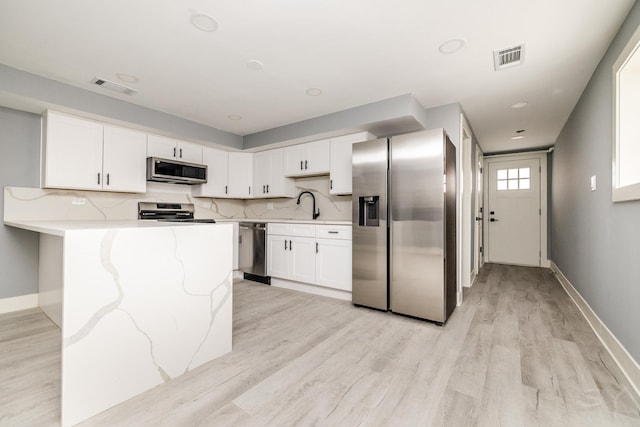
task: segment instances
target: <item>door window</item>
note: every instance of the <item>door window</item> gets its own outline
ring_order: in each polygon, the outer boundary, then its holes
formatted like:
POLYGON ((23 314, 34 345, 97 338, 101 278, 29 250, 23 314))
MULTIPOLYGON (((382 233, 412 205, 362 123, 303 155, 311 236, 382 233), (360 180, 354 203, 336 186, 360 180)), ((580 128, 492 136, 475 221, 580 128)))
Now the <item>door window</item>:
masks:
POLYGON ((530 190, 531 184, 530 168, 525 168, 497 169, 497 191, 522 190, 530 190))

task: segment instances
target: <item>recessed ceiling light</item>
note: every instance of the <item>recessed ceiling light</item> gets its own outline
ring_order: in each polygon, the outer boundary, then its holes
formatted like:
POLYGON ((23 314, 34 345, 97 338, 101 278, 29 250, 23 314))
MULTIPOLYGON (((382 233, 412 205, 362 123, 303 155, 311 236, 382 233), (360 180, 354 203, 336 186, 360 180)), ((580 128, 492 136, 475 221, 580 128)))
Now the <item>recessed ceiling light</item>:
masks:
POLYGON ((228 114, 228 119, 231 120, 237 121, 238 120, 242 120, 243 117, 239 115, 234 114, 230 114, 229 116, 228 114))
POLYGON ((523 139, 526 137, 524 136, 520 135, 518 136, 514 136, 510 139, 514 140, 518 140, 523 139))
POLYGON ((322 94, 322 90, 318 88, 310 88, 306 90, 306 94, 310 96, 318 96, 322 94))
POLYGON ((520 101, 522 102, 518 102, 511 105, 510 108, 515 109, 523 108, 524 107, 528 106, 528 102, 526 101, 520 101))
POLYGON ((218 24, 215 19, 208 15, 203 13, 194 13, 191 17, 191 23, 197 28, 203 31, 208 32, 215 32, 218 28, 218 24))
POLYGON ((263 69, 263 63, 257 60, 249 60, 246 64, 247 68, 258 71, 263 69))
POLYGON ((452 39, 447 41, 446 41, 439 46, 439 51, 444 54, 449 54, 454 53, 460 50, 465 44, 465 39, 452 39))
POLYGON ((133 75, 128 74, 124 73, 117 73, 116 76, 119 80, 129 83, 137 83, 139 82, 139 78, 133 75))

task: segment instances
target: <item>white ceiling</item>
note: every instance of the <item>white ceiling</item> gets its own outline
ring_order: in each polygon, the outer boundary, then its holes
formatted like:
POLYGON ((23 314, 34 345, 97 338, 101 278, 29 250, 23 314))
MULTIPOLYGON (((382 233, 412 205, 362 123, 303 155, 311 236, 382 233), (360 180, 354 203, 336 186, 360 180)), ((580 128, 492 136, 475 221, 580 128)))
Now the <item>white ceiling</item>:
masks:
POLYGON ((82 0, 0 0, 0 62, 15 68, 142 105, 240 135, 244 135, 411 92, 425 108, 456 102, 461 104, 484 151, 490 152, 552 145, 603 54, 635 0, 392 0, 114 0, 101 2, 82 0), (525 42, 526 54, 524 65, 495 72, 492 51, 525 42), (133 96, 119 95, 89 83, 96 76, 123 84, 140 91, 133 96), (194 13, 205 13, 214 17, 219 26, 216 32, 202 32, 189 23, 194 13), (438 48, 444 41, 462 37, 467 44, 455 54, 441 54, 438 48), (135 85, 117 80, 116 73, 132 74, 140 79, 135 85), (257 72, 247 67, 248 60, 260 60, 265 67, 257 72), (525 138, 517 142, 510 139, 518 129, 525 129, 525 138), (310 97, 304 92, 309 88, 322 88, 321 96, 310 97), (519 101, 528 101, 529 106, 516 110, 508 106, 519 101), (241 115, 242 120, 230 120, 228 115, 241 115))

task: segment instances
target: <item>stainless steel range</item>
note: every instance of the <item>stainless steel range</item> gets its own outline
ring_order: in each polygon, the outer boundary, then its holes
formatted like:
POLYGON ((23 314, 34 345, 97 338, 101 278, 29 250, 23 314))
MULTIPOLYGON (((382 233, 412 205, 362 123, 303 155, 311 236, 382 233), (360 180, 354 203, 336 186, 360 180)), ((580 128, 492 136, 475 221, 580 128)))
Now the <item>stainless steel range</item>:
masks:
POLYGON ((211 223, 216 223, 214 219, 194 219, 195 208, 193 204, 187 203, 157 202, 138 202, 138 219, 145 220, 153 220, 171 222, 211 223))

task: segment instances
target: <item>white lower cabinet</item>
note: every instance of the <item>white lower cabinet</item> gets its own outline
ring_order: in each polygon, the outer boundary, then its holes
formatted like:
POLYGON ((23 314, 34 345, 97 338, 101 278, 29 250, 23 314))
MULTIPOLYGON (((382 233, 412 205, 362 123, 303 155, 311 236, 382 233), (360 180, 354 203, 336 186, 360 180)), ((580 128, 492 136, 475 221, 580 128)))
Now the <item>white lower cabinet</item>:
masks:
POLYGON ((351 241, 351 226, 339 226, 303 224, 268 223, 268 261, 267 274, 272 277, 304 283, 317 285, 351 292, 351 270, 352 266, 351 241))
POLYGON ((315 258, 315 268, 316 274, 315 283, 319 285, 343 290, 351 292, 352 288, 351 284, 352 280, 352 240, 323 239, 316 239, 317 251, 315 258))
POLYGON ((296 281, 306 283, 314 283, 316 274, 315 251, 315 245, 316 241, 314 237, 291 237, 290 243, 291 261, 290 279, 296 281))

